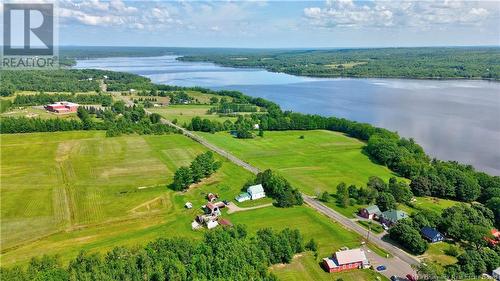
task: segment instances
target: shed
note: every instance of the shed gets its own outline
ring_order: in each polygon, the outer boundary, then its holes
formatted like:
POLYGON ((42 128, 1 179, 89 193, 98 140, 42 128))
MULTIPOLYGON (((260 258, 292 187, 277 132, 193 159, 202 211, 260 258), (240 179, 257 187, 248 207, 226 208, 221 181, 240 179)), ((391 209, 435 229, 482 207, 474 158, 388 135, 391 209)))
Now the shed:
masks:
POLYGON ((432 243, 438 242, 443 240, 444 238, 444 237, 437 229, 430 227, 423 227, 421 230, 422 235, 429 241, 432 243))
POLYGON ((251 199, 250 195, 247 193, 242 193, 240 194, 236 197, 235 198, 236 201, 241 202, 246 201, 251 199))
POLYGON ((208 229, 212 229, 218 226, 219 224, 218 222, 214 220, 211 220, 207 222, 207 227, 208 229))

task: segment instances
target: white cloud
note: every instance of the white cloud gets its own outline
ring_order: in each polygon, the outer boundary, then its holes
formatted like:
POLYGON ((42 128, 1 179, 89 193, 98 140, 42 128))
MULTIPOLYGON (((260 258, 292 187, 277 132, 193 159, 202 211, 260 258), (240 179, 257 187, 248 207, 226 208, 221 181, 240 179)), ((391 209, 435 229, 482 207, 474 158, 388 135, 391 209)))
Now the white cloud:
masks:
POLYGON ((407 0, 399 1, 394 1, 378 0, 354 2, 351 0, 327 0, 323 7, 311 7, 305 8, 303 12, 306 19, 313 25, 329 28, 336 27, 377 27, 381 28, 386 27, 401 26, 423 28, 438 25, 442 28, 446 25, 479 25, 483 24, 492 17, 500 18, 499 2, 494 1, 490 2, 486 1, 462 1, 452 0, 430 1, 411 1, 407 0))
POLYGON ((61 0, 59 4, 59 15, 62 23, 75 23, 93 26, 112 26, 131 29, 152 29, 155 27, 161 28, 169 24, 178 24, 181 22, 173 18, 167 7, 155 2, 125 2, 121 0, 112 0, 108 2, 97 0, 83 0, 79 1, 61 0))

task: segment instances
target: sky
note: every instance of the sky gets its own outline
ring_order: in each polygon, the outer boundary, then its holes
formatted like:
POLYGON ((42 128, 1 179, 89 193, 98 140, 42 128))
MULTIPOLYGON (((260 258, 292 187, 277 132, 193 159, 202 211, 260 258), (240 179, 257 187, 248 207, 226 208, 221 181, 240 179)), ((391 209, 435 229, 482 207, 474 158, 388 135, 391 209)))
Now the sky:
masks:
POLYGON ((123 46, 223 47, 274 48, 383 47, 500 45, 500 1, 461 1, 447 0, 425 1, 391 1, 369 0, 365 1, 343 0, 311 1, 185 1, 59 0, 57 10, 59 17, 59 45, 123 46))

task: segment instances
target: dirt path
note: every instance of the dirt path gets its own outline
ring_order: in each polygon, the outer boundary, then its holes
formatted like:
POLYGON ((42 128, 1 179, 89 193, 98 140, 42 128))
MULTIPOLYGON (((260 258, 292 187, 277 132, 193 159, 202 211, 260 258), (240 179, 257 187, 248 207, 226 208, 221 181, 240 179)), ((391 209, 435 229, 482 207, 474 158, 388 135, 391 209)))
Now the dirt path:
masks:
POLYGON ((246 211, 256 209, 272 206, 272 203, 269 203, 251 207, 240 207, 236 205, 232 202, 230 202, 230 204, 226 207, 228 208, 228 212, 227 213, 229 214, 242 211, 246 211))

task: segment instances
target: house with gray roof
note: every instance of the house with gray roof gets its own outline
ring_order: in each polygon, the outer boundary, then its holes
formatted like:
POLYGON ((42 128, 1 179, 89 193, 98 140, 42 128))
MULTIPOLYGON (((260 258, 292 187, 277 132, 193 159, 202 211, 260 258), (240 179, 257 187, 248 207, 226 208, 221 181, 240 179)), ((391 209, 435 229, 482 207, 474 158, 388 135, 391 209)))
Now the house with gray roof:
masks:
POLYGON ((380 217, 380 222, 388 226, 390 226, 398 222, 398 221, 409 217, 407 213, 403 211, 399 210, 388 210, 384 212, 383 212, 380 217))

